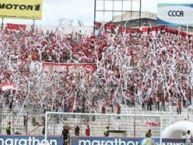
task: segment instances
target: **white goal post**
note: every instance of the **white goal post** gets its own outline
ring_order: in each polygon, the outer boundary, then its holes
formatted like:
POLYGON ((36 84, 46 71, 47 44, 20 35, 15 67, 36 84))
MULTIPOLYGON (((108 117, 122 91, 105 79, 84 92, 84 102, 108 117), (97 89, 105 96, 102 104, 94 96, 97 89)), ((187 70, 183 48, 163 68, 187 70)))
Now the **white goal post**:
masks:
MULTIPOLYGON (((99 132, 100 133, 101 137, 103 135, 103 131, 106 126, 110 126, 110 130, 111 132, 111 128, 116 134, 116 130, 119 130, 119 132, 126 132, 126 135, 121 137, 126 137, 134 138, 145 137, 145 132, 146 132, 150 129, 151 129, 153 134, 152 137, 160 138, 160 145, 162 144, 162 136, 161 138, 163 124, 162 123, 162 115, 139 114, 110 114, 88 113, 74 113, 54 112, 46 112, 45 115, 45 141, 47 141, 49 135, 52 131, 50 126, 53 125, 52 119, 56 119, 57 118, 58 127, 57 132, 59 128, 61 133, 56 135, 61 135, 63 125, 69 125, 70 127, 79 126, 84 128, 82 130, 83 134, 80 134, 80 136, 83 136, 85 127, 89 124, 92 127, 91 132, 91 136, 99 136, 99 132), (150 122, 154 122, 154 124, 153 123, 152 127, 150 122), (157 125, 155 125, 156 123, 157 121, 157 125)), ((116 137, 120 137, 120 136, 115 135, 116 137)), ((73 131, 71 131, 71 134, 73 134, 73 131)))

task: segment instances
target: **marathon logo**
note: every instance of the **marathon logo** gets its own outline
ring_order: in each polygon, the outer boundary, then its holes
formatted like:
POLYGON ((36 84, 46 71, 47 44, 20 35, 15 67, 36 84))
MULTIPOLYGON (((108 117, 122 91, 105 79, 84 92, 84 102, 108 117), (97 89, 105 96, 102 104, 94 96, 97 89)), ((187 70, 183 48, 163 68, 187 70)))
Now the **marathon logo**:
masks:
POLYGON ((22 5, 18 4, 12 4, 0 3, 0 9, 12 10, 10 9, 14 10, 18 10, 25 11, 23 10, 30 11, 40 11, 41 9, 41 5, 40 4, 30 5, 20 4, 22 5))
POLYGON ((92 140, 94 141, 86 140, 79 140, 79 141, 78 145, 140 145, 140 144, 137 140, 136 142, 132 141, 124 141, 120 139, 117 139, 113 140, 92 140))
POLYGON ((51 140, 47 141, 38 139, 34 137, 29 137, 27 138, 5 138, 7 139, 0 138, 0 145, 40 145, 42 144, 47 145, 45 144, 54 145, 58 145, 57 142, 57 140, 51 140))
MULTIPOLYGON (((160 143, 159 142, 153 143, 145 142, 147 143, 142 143, 138 141, 127 141, 120 139, 117 139, 113 140, 91 140, 93 141, 89 140, 79 140, 79 141, 78 145, 153 145, 151 144, 156 145, 160 145, 160 143)), ((168 143, 166 143, 162 142, 162 145, 184 145, 184 143, 166 142, 168 143)), ((75 145, 74 143, 73 145, 75 145)))
MULTIPOLYGON (((95 137, 88 138, 84 137, 80 137, 78 138, 76 137, 72 137, 72 142, 71 140, 72 145, 153 145, 160 145, 160 139, 158 138, 151 139, 149 138, 113 138, 95 137)), ((184 140, 182 139, 163 139, 161 145, 184 145, 184 140)))

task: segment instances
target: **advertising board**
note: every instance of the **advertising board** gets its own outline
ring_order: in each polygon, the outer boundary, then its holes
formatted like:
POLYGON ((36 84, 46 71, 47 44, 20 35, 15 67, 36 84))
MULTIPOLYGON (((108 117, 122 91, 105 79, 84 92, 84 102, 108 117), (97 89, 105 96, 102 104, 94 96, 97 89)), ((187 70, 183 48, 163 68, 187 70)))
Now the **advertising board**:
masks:
MULTIPOLYGON (((18 135, 12 136, 13 135, 1 136, 0 134, 0 145, 36 145, 43 144, 45 143, 44 138, 44 136, 22 136, 18 135)), ((62 145, 63 143, 62 137, 48 137, 48 141, 49 145, 62 145)))
MULTIPOLYGON (((144 145, 148 144, 144 142, 144 138, 120 138, 104 137, 72 137, 71 145, 141 145, 146 144, 144 145)), ((163 139, 162 141, 162 145, 184 145, 185 140, 181 139, 163 139)), ((160 139, 158 138, 153 138, 155 145, 160 145, 160 139)))
POLYGON ((42 0, 0 0, 0 16, 3 17, 19 18, 26 19, 32 19, 37 20, 42 19, 42 0))
POLYGON ((163 3, 159 3, 158 5, 158 9, 157 22, 158 24, 171 25, 186 25, 184 26, 193 24, 193 4, 173 4, 163 3))

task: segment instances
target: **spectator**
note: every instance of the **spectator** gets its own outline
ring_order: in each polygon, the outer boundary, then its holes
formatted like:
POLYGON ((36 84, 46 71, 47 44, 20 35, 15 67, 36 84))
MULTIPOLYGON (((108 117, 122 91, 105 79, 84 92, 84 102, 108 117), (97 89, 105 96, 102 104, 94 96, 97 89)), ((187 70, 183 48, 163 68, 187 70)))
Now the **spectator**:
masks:
POLYGON ((105 114, 106 113, 106 109, 104 104, 102 107, 102 112, 100 113, 105 114))
POLYGON ((176 106, 177 108, 177 114, 181 114, 181 100, 179 100, 181 99, 177 100, 176 106))
POLYGON ((67 126, 63 126, 62 134, 63 140, 63 145, 68 145, 70 141, 70 136, 69 127, 67 126))
POLYGON ((23 118, 24 123, 25 133, 27 136, 28 129, 28 125, 29 113, 27 112, 28 113, 24 115, 23 118))
POLYGON ((145 138, 146 139, 143 139, 141 144, 144 145, 155 145, 155 141, 154 143, 153 139, 151 139, 151 130, 150 130, 146 133, 145 138))
POLYGON ((43 127, 42 131, 42 135, 45 135, 45 127, 43 127))
POLYGON ((86 136, 90 136, 90 128, 88 124, 87 127, 85 130, 85 134, 86 136))
POLYGON ((7 135, 11 135, 11 122, 8 122, 8 127, 7 125, 6 131, 7 135))
POLYGON ((191 140, 192 138, 190 130, 188 130, 186 134, 186 145, 191 145, 191 140))
POLYGON ((76 136, 79 136, 80 134, 80 130, 79 126, 76 126, 75 128, 75 132, 74 132, 76 136))
POLYGON ((109 131, 109 126, 107 126, 104 132, 104 136, 107 137, 108 137, 110 132, 109 131))
POLYGON ((149 129, 145 136, 148 138, 151 138, 152 135, 151 130, 152 129, 149 129))
POLYGON ((191 104, 191 99, 192 85, 189 81, 193 79, 191 74, 193 69, 192 60, 193 55, 192 46, 193 40, 176 33, 167 30, 166 28, 164 33, 159 33, 155 34, 150 33, 146 35, 139 33, 128 34, 103 37, 98 37, 93 35, 89 36, 77 33, 64 35, 60 31, 52 32, 47 31, 46 33, 39 29, 35 31, 19 30, 1 30, 0 53, 0 82, 1 86, 0 93, 5 99, 11 110, 16 112, 24 106, 30 105, 34 108, 44 108, 44 110, 54 111, 58 110, 67 112, 71 112, 75 110, 85 112, 98 112, 107 113, 110 106, 115 111, 117 101, 122 107, 122 104, 129 107, 136 103, 143 106, 147 105, 149 110, 153 110, 152 106, 156 104, 158 109, 166 111, 166 104, 174 100, 178 100, 180 96, 183 101, 181 108, 186 107, 191 104), (85 65, 96 64, 93 71, 84 70, 85 65), (1 89, 7 84, 12 84, 12 89, 1 89), (33 66, 34 62, 37 65, 33 66), (103 100, 105 103, 101 103, 103 100), (71 66, 73 64, 77 65, 71 66))

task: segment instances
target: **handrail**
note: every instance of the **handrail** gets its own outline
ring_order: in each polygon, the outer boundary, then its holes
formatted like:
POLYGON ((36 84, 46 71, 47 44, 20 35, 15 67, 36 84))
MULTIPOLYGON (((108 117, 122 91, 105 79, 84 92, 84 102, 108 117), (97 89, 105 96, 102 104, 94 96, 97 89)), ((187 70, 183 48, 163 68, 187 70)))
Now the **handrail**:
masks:
POLYGON ((43 125, 41 125, 35 128, 30 132, 28 133, 29 135, 34 132, 41 127, 43 127, 43 125))

